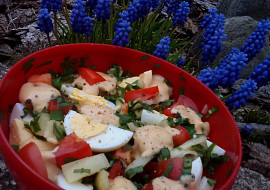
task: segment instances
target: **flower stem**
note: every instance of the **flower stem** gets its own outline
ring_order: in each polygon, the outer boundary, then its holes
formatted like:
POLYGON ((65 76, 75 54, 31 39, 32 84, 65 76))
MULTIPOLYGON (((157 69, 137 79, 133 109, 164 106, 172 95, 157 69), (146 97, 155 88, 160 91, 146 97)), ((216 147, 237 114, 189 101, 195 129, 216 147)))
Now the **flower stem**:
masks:
POLYGON ((102 40, 103 45, 105 40, 104 40, 105 26, 105 22, 104 24, 102 20, 101 19, 102 23, 102 33, 101 31, 102 35, 101 33, 102 37, 101 35, 102 39, 102 40))
POLYGON ((146 14, 145 20, 143 24, 143 28, 141 29, 140 33, 139 37, 140 35, 139 47, 138 45, 138 50, 141 50, 141 47, 143 40, 144 33, 147 19, 147 15, 146 14))
POLYGON ((47 35, 48 42, 50 47, 52 47, 51 41, 49 33, 46 33, 47 35))
POLYGON ((65 19, 68 25, 70 31, 72 31, 71 24, 69 18, 67 6, 66 0, 64 0, 63 5, 62 3, 62 7, 64 14, 65 19))
POLYGON ((54 28, 53 32, 56 38, 58 45, 61 45, 62 44, 59 38, 58 34, 57 21, 57 16, 55 12, 54 14, 54 28))
POLYGON ((191 59, 185 67, 185 70, 190 73, 193 72, 191 70, 191 66, 195 58, 199 56, 201 52, 197 52, 191 59))
POLYGON ((219 99, 223 102, 227 101, 225 100, 230 97, 231 95, 232 97, 232 94, 228 94, 230 95, 227 95, 223 97, 222 97, 219 99))

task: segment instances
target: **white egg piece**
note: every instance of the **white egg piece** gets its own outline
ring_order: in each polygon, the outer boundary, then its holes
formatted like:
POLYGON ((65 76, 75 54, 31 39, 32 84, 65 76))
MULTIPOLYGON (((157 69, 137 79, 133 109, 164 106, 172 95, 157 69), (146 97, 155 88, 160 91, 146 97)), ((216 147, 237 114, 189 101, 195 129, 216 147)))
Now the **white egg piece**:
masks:
MULTIPOLYGON (((12 113, 11 111, 10 121, 10 125, 11 125, 14 119, 19 118, 24 115, 24 111, 22 110, 26 107, 24 105, 20 103, 16 103, 13 108, 12 113)), ((22 117, 23 121, 28 122, 29 122, 34 118, 29 114, 27 115, 23 118, 22 117)))
POLYGON ((86 142, 90 144, 91 149, 96 152, 107 152, 115 150, 127 144, 132 137, 133 136, 133 132, 126 130, 113 126, 109 125, 109 126, 106 131, 102 133, 97 136, 87 139, 86 142))
POLYGON ((200 157, 196 158, 192 163, 191 174, 193 174, 195 178, 193 182, 191 184, 191 189, 197 189, 202 177, 203 171, 203 167, 202 162, 200 157))
MULTIPOLYGON (((212 154, 217 154, 218 156, 225 155, 226 151, 217 145, 215 145, 211 153, 212 154)), ((212 143, 211 141, 206 140, 207 146, 208 147, 210 147, 212 143)))
POLYGON ((62 188, 66 190, 93 190, 93 186, 89 184, 90 185, 86 185, 79 182, 76 182, 71 184, 67 182, 63 174, 62 173, 58 175, 57 181, 57 185, 62 188))
POLYGON ((198 189, 199 190, 213 190, 214 186, 213 184, 212 186, 207 182, 209 178, 208 178, 204 176, 203 176, 199 184, 198 189))

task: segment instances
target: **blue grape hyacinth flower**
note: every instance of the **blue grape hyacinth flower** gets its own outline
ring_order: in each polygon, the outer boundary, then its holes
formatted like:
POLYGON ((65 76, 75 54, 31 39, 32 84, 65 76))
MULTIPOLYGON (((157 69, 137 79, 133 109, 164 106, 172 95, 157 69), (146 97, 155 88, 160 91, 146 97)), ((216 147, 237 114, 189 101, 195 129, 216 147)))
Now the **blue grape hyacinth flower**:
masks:
POLYGON ((248 56, 248 61, 249 61, 254 57, 255 57, 258 52, 264 47, 264 45, 269 28, 270 30, 270 25, 269 20, 262 20, 262 21, 258 23, 258 25, 256 29, 251 35, 249 38, 241 48, 241 51, 247 54, 248 56))
POLYGON ((83 0, 85 1, 85 5, 86 7, 90 7, 92 10, 95 9, 98 1, 96 0, 83 0))
POLYGON ((207 87, 213 90, 215 90, 219 83, 218 74, 218 67, 216 67, 213 69, 212 70, 209 66, 208 68, 201 70, 201 72, 198 76, 197 79, 204 83, 207 87))
POLYGON ((54 11, 52 12, 56 13, 57 11, 61 11, 62 9, 62 0, 41 0, 41 4, 40 7, 44 9, 46 9, 44 8, 48 9, 48 12, 54 11))
POLYGON ((132 2, 130 0, 129 5, 129 7, 127 9, 129 19, 129 23, 130 21, 131 23, 137 20, 138 19, 136 5, 132 2))
POLYGON ((92 30, 93 32, 93 28, 94 24, 92 22, 94 19, 88 16, 89 17, 85 17, 84 20, 84 32, 85 32, 87 37, 90 37, 91 35, 92 30))
POLYGON ((86 16, 85 3, 81 0, 75 0, 75 4, 72 5, 74 9, 72 11, 70 19, 71 24, 73 31, 73 32, 77 32, 81 34, 85 33, 85 26, 84 19, 87 15, 86 16))
POLYGON ((170 15, 174 15, 177 11, 179 8, 179 6, 181 2, 181 0, 171 0, 167 7, 167 13, 170 15))
POLYGON ((201 59, 204 63, 205 66, 206 64, 207 66, 208 62, 213 62, 213 61, 218 53, 221 51, 221 46, 223 42, 224 39, 226 39, 226 35, 224 33, 225 16, 222 14, 217 14, 206 27, 205 30, 204 36, 202 40, 203 46, 202 58, 201 59))
POLYGON ((240 77, 241 72, 242 68, 246 66, 247 56, 247 55, 236 48, 232 48, 232 52, 228 55, 220 62, 218 67, 218 71, 219 85, 223 87, 229 87, 233 85, 235 81, 239 79, 240 77))
POLYGON ((128 32, 132 30, 130 26, 130 22, 127 20, 129 20, 128 13, 127 11, 123 11, 123 12, 119 14, 122 18, 118 19, 114 31, 115 29, 116 34, 115 38, 113 40, 113 45, 118 45, 122 47, 126 47, 127 44, 129 44, 129 34, 128 32))
POLYGON ((185 1, 184 0, 181 4, 180 2, 179 8, 174 15, 173 19, 172 17, 173 24, 174 26, 178 24, 182 25, 186 22, 188 17, 188 13, 190 12, 189 3, 185 1))
POLYGON ((217 15, 217 11, 219 11, 215 8, 211 8, 208 12, 210 13, 208 15, 207 13, 204 17, 202 22, 199 26, 199 28, 204 28, 208 26, 209 24, 210 22, 211 24, 212 19, 216 17, 217 15))
POLYGON ((246 102, 249 98, 254 96, 253 90, 257 89, 257 84, 254 80, 250 79, 247 79, 246 81, 239 89, 232 93, 232 94, 233 95, 226 99, 226 104, 229 108, 230 109, 236 108, 237 109, 241 106, 246 106, 246 102))
POLYGON ((135 5, 137 12, 137 19, 144 19, 145 17, 149 12, 151 8, 153 2, 151 1, 153 0, 134 0, 133 2, 135 5))
POLYGON ((253 71, 250 78, 256 81, 257 82, 257 86, 260 87, 266 85, 267 85, 268 81, 270 81, 270 55, 269 57, 257 66, 253 71))
POLYGON ((242 129, 241 127, 241 132, 242 132, 250 136, 252 136, 254 134, 255 128, 256 127, 252 126, 250 127, 249 125, 245 125, 242 129))
POLYGON ((179 68, 183 68, 185 64, 185 59, 184 58, 180 58, 176 63, 175 65, 179 67, 179 68))
POLYGON ((97 19, 98 21, 102 20, 103 23, 106 23, 106 19, 109 19, 111 14, 110 12, 110 8, 111 4, 113 1, 114 0, 98 0, 98 2, 96 8, 96 13, 97 19))
POLYGON ((157 44, 156 49, 153 54, 153 55, 165 60, 167 59, 167 55, 169 51, 170 47, 170 40, 169 36, 166 36, 160 40, 159 44, 157 44))
POLYGON ((52 31, 53 27, 52 18, 51 20, 51 15, 48 10, 48 9, 44 8, 46 9, 40 9, 39 11, 39 15, 37 24, 40 30, 41 31, 47 33, 45 34, 49 34, 52 31))

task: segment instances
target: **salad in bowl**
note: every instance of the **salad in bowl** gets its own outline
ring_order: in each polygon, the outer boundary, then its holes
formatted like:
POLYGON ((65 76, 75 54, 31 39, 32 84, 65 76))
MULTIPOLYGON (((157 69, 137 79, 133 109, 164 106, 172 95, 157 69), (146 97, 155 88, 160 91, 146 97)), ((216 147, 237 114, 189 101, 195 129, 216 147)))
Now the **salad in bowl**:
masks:
POLYGON ((225 189, 231 186, 239 168, 239 158, 241 162, 241 151, 239 147, 239 133, 234 128, 235 124, 228 111, 216 96, 198 81, 187 73, 169 63, 144 53, 112 46, 87 44, 79 44, 52 48, 45 50, 39 54, 33 55, 21 62, 24 73, 12 102, 9 117, 2 121, 9 123, 6 135, 10 147, 13 147, 12 153, 36 176, 49 188, 76 189, 98 189, 102 190, 115 189, 142 189, 146 190, 175 189, 225 189), (231 137, 232 141, 226 140, 220 137, 231 137), (52 61, 45 55, 50 52, 52 61), (72 56, 63 57, 62 55, 69 55, 72 51, 72 56), (58 56, 53 50, 58 50, 58 56))

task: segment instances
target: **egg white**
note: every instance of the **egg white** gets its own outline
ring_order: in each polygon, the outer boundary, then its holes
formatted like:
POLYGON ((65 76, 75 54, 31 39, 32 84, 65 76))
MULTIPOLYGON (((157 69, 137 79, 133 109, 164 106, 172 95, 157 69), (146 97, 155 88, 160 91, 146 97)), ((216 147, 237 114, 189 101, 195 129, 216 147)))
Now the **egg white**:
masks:
MULTIPOLYGON (((90 146, 93 151, 98 152, 107 152, 115 150, 123 146, 129 142, 133 135, 133 132, 109 125, 107 129, 96 136, 85 139, 84 139, 90 146)), ((71 134, 73 132, 71 128, 71 121, 73 117, 76 117, 77 112, 71 110, 66 116, 64 120, 64 127, 67 135, 71 134)))
MULTIPOLYGON (((14 119, 19 118, 24 115, 24 111, 22 110, 26 107, 24 105, 20 103, 16 103, 13 108, 12 113, 11 111, 10 121, 10 125, 11 125, 14 119)), ((32 116, 28 114, 29 115, 26 115, 23 119, 22 117, 23 121, 28 122, 30 122, 33 118, 32 116)))
POLYGON ((57 181, 57 185, 62 188, 66 190, 93 190, 93 186, 89 184, 90 185, 86 185, 79 182, 76 182, 71 184, 67 182, 63 174, 62 173, 58 175, 57 181))

